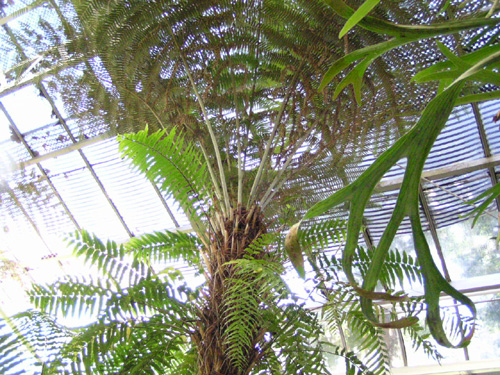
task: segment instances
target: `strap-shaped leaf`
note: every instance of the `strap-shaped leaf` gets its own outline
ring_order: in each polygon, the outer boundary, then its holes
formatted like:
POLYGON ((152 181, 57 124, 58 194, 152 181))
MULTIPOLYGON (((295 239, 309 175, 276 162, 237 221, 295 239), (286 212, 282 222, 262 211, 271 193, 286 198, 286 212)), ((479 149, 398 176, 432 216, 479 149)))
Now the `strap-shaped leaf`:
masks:
POLYGON ((367 0, 356 12, 341 0, 324 0, 338 15, 348 20, 341 32, 342 37, 348 29, 344 31, 346 26, 351 27, 357 24, 365 29, 392 36, 392 39, 354 51, 334 62, 321 81, 319 90, 323 90, 340 72, 356 61, 363 60, 353 69, 354 73, 350 77, 346 77, 341 83, 341 89, 337 89, 336 94, 350 83, 353 83, 357 98, 360 94, 360 83, 367 68, 375 59, 391 49, 416 41, 459 32, 498 24, 500 20, 489 18, 479 18, 453 21, 429 26, 413 25, 398 25, 368 16, 369 11, 376 5, 377 1, 367 0))
POLYGON ((346 33, 362 20, 381 0, 366 0, 347 21, 342 29, 339 34, 339 38, 343 37, 346 33))

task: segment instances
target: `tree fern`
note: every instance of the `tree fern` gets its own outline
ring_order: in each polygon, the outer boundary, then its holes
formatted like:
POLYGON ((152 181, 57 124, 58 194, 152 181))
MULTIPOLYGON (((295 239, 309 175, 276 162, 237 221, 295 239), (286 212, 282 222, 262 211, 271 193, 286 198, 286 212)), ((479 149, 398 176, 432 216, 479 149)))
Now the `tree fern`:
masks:
MULTIPOLYGON (((285 203, 295 208, 297 217, 331 190, 338 190, 356 178, 358 171, 344 171, 346 163, 362 162, 365 150, 374 151, 400 137, 417 119, 416 115, 435 91, 433 85, 418 86, 407 78, 426 62, 407 41, 424 38, 499 22, 492 17, 429 27, 399 27, 396 22, 414 19, 415 7, 426 20, 433 15, 432 7, 411 2, 395 7, 382 3, 372 11, 387 15, 392 23, 381 21, 362 11, 355 23, 364 28, 336 40, 343 27, 335 13, 346 19, 356 12, 340 0, 249 1, 219 0, 141 1, 73 0, 76 18, 64 24, 71 57, 87 58, 73 78, 66 72, 54 78, 67 101, 68 111, 85 131, 89 123, 98 124, 92 131, 110 130, 121 135, 135 129, 138 133, 119 136, 121 152, 136 168, 178 204, 187 215, 197 237, 167 232, 141 236, 124 245, 102 241, 84 232, 74 237, 75 252, 100 274, 96 277, 69 278, 54 285, 35 287, 31 297, 40 308, 62 315, 95 314, 97 322, 87 327, 64 348, 63 359, 73 358, 73 371, 83 373, 172 373, 177 365, 184 373, 245 375, 253 373, 286 373, 327 374, 319 315, 299 303, 283 281, 282 228, 275 224, 285 203), (182 258, 205 275, 205 285, 190 289, 179 270, 157 268, 159 262, 182 258), (335 80, 336 88, 325 86, 344 68, 361 57, 362 62, 335 80), (377 34, 383 28, 392 38, 377 34), (341 90, 352 82, 354 90, 341 90)), ((371 311, 370 321, 361 315, 354 276, 381 283, 386 292, 374 292, 375 285, 368 285, 366 293, 386 295, 406 278, 419 282, 418 264, 403 254, 389 252, 389 241, 383 241, 382 253, 360 249, 356 246, 363 215, 357 215, 367 201, 366 187, 377 183, 371 169, 353 184, 352 194, 363 194, 348 206, 352 212, 342 275, 337 259, 323 252, 342 237, 344 223, 334 221, 310 223, 302 240, 311 258, 316 289, 325 299, 324 313, 333 331, 352 330, 357 349, 368 354, 353 353, 346 347, 331 350, 346 358, 348 373, 387 373, 387 353, 379 327, 386 313, 363 295, 363 310, 371 311), (389 256, 390 262, 375 269, 370 263, 378 265, 389 256)), ((442 91, 418 124, 430 124, 444 113, 458 96, 459 86, 454 84, 453 90, 442 91)), ((426 43, 426 51, 440 51, 458 68, 445 74, 479 79, 444 47, 426 43)), ((393 302, 414 318, 416 302, 398 294, 393 302)), ((410 142, 408 158, 417 155, 416 167, 422 165, 426 150, 416 149, 417 142, 410 142)), ((409 131, 396 145, 433 133, 409 131)), ((390 223, 386 239, 394 235, 398 216, 390 223)), ((418 77, 423 81, 437 73, 429 70, 418 77)), ((421 235, 418 214, 412 224, 421 235)), ((417 173, 408 173, 414 183, 419 182, 417 173)), ((329 208, 320 202, 320 214, 329 208)), ((305 274, 300 252, 297 260, 305 274)), ((435 297, 429 305, 436 313, 435 297)), ((468 62, 479 63, 478 54, 468 62)), ((430 284, 431 296, 439 296, 430 284)), ((46 27, 46 33, 51 36, 56 32, 46 27)), ((499 80, 494 73, 485 77, 499 80)), ((414 204, 412 216, 419 212, 414 204)))

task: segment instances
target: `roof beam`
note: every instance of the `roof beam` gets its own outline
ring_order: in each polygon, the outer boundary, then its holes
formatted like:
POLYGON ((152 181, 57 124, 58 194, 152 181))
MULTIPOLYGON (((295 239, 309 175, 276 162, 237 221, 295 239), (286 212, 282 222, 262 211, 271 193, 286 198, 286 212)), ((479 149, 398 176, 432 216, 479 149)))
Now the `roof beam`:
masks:
POLYGON ((51 159, 70 153, 70 152, 79 150, 83 148, 107 139, 115 135, 111 132, 107 132, 97 136, 83 140, 65 147, 58 150, 54 151, 38 156, 26 161, 20 162, 16 164, 17 169, 23 169, 31 165, 47 160, 51 159))
MULTIPOLYGON (((494 155, 492 156, 469 161, 464 161, 451 164, 446 167, 434 169, 423 172, 421 178, 429 180, 435 180, 462 175, 468 173, 484 169, 492 168, 500 164, 500 155, 494 155)), ((398 190, 402 184, 404 176, 382 180, 376 187, 376 192, 384 192, 398 190)))
MULTIPOLYGON (((484 125, 480 111, 477 103, 471 103, 472 108, 479 134, 480 140, 482 145, 484 156, 487 157, 491 156, 491 151, 485 130, 484 125)), ((488 168, 488 172, 492 186, 498 185, 498 178, 497 178, 494 166, 488 168)), ((495 201, 497 207, 497 211, 500 211, 500 197, 496 197, 495 201)))
POLYGON ((75 66, 83 61, 83 57, 77 57, 68 59, 54 65, 49 68, 37 71, 36 69, 42 60, 34 60, 35 64, 30 66, 22 73, 20 77, 11 81, 7 81, 6 73, 0 72, 0 74, 2 83, 0 87, 0 98, 16 91, 21 88, 31 84, 39 84, 45 77, 52 76, 65 69, 75 66))
MULTIPOLYGON (((80 230, 80 226, 74 217, 66 204, 52 182, 50 178, 47 174, 44 168, 38 162, 36 164, 41 174, 50 187, 56 197, 61 204, 64 210, 77 229, 80 230)), ((18 139, 20 139, 23 145, 29 154, 33 158, 35 154, 20 132, 18 128, 2 103, 0 101, 0 109, 4 114, 7 119, 12 130, 14 132, 18 139)))
MULTIPOLYGON (((89 161, 81 149, 78 149, 78 152, 88 170, 115 214, 129 236, 130 237, 134 237, 134 235, 124 220, 123 216, 122 216, 117 207, 107 192, 103 184, 100 180, 96 173, 94 168, 89 161)), ((50 95, 47 91, 43 84, 39 84, 38 87, 42 92, 47 100, 50 104, 55 114, 58 119, 60 124, 66 132, 68 136, 74 144, 78 144, 78 142, 67 125, 66 121, 58 109, 55 103, 50 95)))

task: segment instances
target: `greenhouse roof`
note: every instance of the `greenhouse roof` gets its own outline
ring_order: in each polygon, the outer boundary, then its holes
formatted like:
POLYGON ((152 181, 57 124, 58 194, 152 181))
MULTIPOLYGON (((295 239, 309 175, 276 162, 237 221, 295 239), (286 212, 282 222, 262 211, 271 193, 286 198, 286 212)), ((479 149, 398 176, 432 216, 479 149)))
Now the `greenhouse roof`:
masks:
MULTIPOLYGON (((62 27, 60 15, 71 10, 62 8, 53 1, 29 1, 25 0, 0 10, 0 37, 3 55, 0 66, 0 222, 2 229, 2 258, 13 262, 12 275, 37 282, 51 281, 57 275, 83 272, 82 266, 77 264, 62 241, 64 235, 81 229, 121 242, 141 234, 164 229, 191 231, 189 221, 176 202, 137 172, 120 156, 115 134, 105 124, 88 121, 85 125, 66 114, 63 97, 58 93, 52 78, 56 74, 76 75, 83 58, 65 58, 65 41, 60 42, 61 60, 49 61, 39 45, 28 49, 15 40, 13 30, 49 23, 55 29, 62 27), (13 45, 22 50, 15 53, 8 48, 13 45), (20 55, 25 56, 21 62, 15 58, 20 55)), ((498 183, 500 169, 500 129, 493 119, 500 109, 500 100, 459 107, 453 114, 431 150, 421 179, 420 214, 424 228, 434 243, 435 256, 446 279, 462 284, 465 291, 468 285, 448 262, 449 251, 444 249, 440 234, 444 228, 468 220, 467 214, 474 208, 466 202, 498 183)), ((392 214, 405 168, 404 163, 392 168, 378 185, 378 190, 365 214, 364 242, 369 246, 380 238, 392 214)), ((375 143, 370 152, 366 152, 361 164, 352 165, 352 180, 371 164, 380 153, 375 143)), ((500 284, 490 282, 499 275, 491 274, 471 291, 498 292, 500 284)), ((498 220, 499 198, 490 205, 488 215, 498 220)), ((405 221, 398 232, 403 237, 411 232, 410 223, 405 221)), ((333 215, 347 219, 347 212, 337 211, 333 215)), ((4 290, 9 299, 13 291, 4 290)), ((7 309, 6 303, 2 302, 2 309, 7 309)), ((100 62, 94 61, 97 71, 100 62)))

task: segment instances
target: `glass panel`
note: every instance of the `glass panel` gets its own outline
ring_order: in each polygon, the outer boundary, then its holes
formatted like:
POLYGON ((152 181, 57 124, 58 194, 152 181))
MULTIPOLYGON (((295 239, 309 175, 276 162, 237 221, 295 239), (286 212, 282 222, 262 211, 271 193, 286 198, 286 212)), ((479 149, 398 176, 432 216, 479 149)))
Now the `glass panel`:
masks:
POLYGON ((481 301, 477 301, 476 305, 478 316, 478 323, 473 340, 469 346, 468 349, 471 360, 479 360, 499 358, 500 348, 500 293, 482 296, 481 301))
POLYGON ((438 229, 438 234, 442 247, 447 266, 452 280, 458 280, 470 277, 490 274, 499 272, 500 268, 500 252, 496 245, 495 239, 498 231, 498 219, 493 215, 482 215, 472 229, 472 219, 444 228, 438 229))
POLYGON ((2 98, 2 102, 7 110, 13 121, 21 133, 25 133, 47 124, 56 122, 57 120, 52 113, 52 108, 50 104, 35 87, 31 85, 23 88, 2 98))
POLYGON ((404 366, 404 361, 403 352, 401 348, 400 341, 400 336, 402 339, 402 336, 397 330, 391 329, 385 331, 385 337, 388 351, 390 359, 390 363, 391 367, 400 367, 404 366))
MULTIPOLYGON (((436 351, 441 358, 439 363, 446 364, 465 360, 465 354, 463 349, 451 349, 443 347, 436 343, 436 341, 430 337, 425 340, 428 341, 430 350, 425 352, 422 344, 419 349, 415 349, 412 338, 406 333, 403 334, 408 361, 408 366, 415 366, 436 365, 438 362, 431 356, 431 351, 436 351)), ((418 316, 421 323, 425 322, 425 311, 422 311, 418 316)), ((430 332, 421 332, 420 335, 427 334, 430 332)))
POLYGON ((11 133, 9 129, 9 123, 7 119, 2 111, 0 111, 0 141, 4 141, 10 139, 11 135, 11 133))

